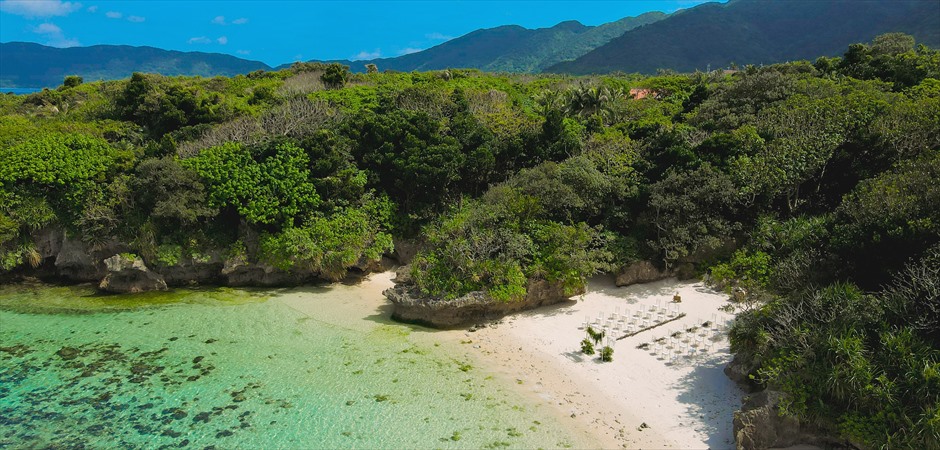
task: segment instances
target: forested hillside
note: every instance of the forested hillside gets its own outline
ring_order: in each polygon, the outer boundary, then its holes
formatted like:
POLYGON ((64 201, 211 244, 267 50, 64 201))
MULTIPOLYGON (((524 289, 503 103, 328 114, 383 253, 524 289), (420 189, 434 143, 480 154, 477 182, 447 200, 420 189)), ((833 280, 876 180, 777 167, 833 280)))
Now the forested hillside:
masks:
POLYGON ((769 64, 841 54, 849 44, 869 41, 877 35, 890 32, 903 32, 914 36, 919 42, 934 48, 940 47, 940 7, 933 0, 840 0, 818 1, 788 0, 732 0, 725 4, 708 3, 673 14, 659 22, 627 32, 573 61, 560 63, 547 69, 546 72, 579 74, 606 73, 616 71, 652 74, 661 68, 687 72, 727 67, 732 64, 769 64))
POLYGON ((123 81, 84 83, 72 76, 59 88, 25 96, 0 95, 0 274, 69 276, 42 238, 51 229, 63 230, 72 245, 99 257, 119 251, 164 274, 195 267, 214 268, 218 283, 236 267, 262 268, 263 280, 336 279, 393 251, 393 239, 423 242, 409 272, 417 289, 429 298, 451 298, 477 290, 495 302, 520 300, 532 279, 560 282, 574 291, 591 275, 645 259, 667 270, 703 275, 733 294, 740 312, 731 336, 734 350, 755 383, 788 393, 783 412, 872 448, 939 448, 940 439, 940 183, 940 53, 894 33, 847 49, 843 56, 724 72, 646 77, 500 76, 465 70, 353 75, 340 65, 298 64, 287 70, 208 79, 137 74, 123 81), (630 89, 645 89, 646 99, 633 99, 630 89))
POLYGON ((359 61, 352 63, 354 71, 361 71, 364 64, 374 63, 382 70, 414 71, 441 70, 451 68, 471 68, 494 72, 511 72, 536 73, 557 63, 577 58, 632 29, 661 20, 668 16, 660 12, 649 12, 636 17, 628 17, 598 26, 586 26, 576 21, 566 21, 549 28, 529 29, 514 24, 487 29, 477 30, 422 51, 393 58, 385 58, 368 61, 359 61))

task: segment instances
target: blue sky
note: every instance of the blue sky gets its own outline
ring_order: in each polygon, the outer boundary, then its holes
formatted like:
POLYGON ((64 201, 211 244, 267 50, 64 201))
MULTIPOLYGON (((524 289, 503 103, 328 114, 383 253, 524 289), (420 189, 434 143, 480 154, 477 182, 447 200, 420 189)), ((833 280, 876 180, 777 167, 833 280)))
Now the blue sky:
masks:
POLYGON ((0 42, 23 41, 61 47, 107 44, 144 45, 175 50, 225 53, 274 65, 309 59, 366 59, 395 56, 428 48, 477 29, 513 24, 531 28, 549 27, 565 20, 577 20, 587 25, 596 25, 649 11, 671 12, 701 4, 703 0, 617 1, 346 1, 124 1, 0 0, 0 42))

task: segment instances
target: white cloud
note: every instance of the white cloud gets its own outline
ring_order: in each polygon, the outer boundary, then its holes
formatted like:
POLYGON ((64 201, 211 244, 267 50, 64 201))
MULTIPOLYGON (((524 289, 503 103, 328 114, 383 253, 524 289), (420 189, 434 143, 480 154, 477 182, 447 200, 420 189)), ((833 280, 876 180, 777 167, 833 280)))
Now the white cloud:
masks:
POLYGON ((128 21, 136 23, 140 23, 145 21, 146 20, 145 18, 140 16, 136 16, 132 15, 127 18, 128 21))
POLYGON ((87 11, 91 13, 96 13, 98 9, 98 6, 94 5, 87 8, 87 11))
POLYGON ((106 17, 112 19, 119 19, 123 17, 123 13, 113 11, 109 11, 105 13, 106 17))
POLYGON ((225 17, 223 16, 216 16, 216 17, 212 19, 211 23, 219 25, 226 25, 225 17))
POLYGON ((29 17, 42 17, 65 16, 81 8, 81 3, 73 2, 63 2, 59 0, 5 0, 0 3, 0 10, 7 13, 29 17))
POLYGON ((439 40, 443 41, 450 40, 454 38, 453 36, 445 35, 441 33, 435 32, 424 35, 426 38, 432 40, 439 40))
POLYGON ((249 20, 246 18, 238 18, 231 22, 231 23, 236 25, 240 25, 248 23, 249 20))
POLYGON ((79 41, 77 39, 65 37, 61 28, 55 24, 49 23, 43 23, 31 29, 35 33, 44 36, 46 39, 45 44, 50 46, 63 48, 64 47, 72 47, 80 45, 79 41))
POLYGON ((32 32, 39 34, 61 34, 62 32, 61 28, 54 24, 50 23, 42 23, 34 28, 32 32))
POLYGON ((424 49, 418 48, 405 48, 401 50, 398 53, 399 56, 419 52, 423 50, 424 49))
POLYGON ((216 39, 217 42, 222 45, 226 45, 228 43, 228 39, 226 36, 222 36, 216 39))
POLYGON ((252 51, 248 50, 243 50, 239 49, 241 50, 236 50, 236 53, 242 55, 250 55, 252 51))
POLYGON ((301 61, 303 59, 303 55, 302 54, 298 54, 294 56, 294 60, 297 61, 301 61))
POLYGON ((189 45, 190 44, 208 44, 212 42, 208 37, 204 36, 198 36, 200 37, 195 37, 191 38, 187 41, 189 45))
POLYGON ((351 58, 351 60, 364 60, 375 59, 381 57, 381 53, 380 49, 376 49, 376 50, 372 52, 364 51, 359 52, 359 53, 351 58))

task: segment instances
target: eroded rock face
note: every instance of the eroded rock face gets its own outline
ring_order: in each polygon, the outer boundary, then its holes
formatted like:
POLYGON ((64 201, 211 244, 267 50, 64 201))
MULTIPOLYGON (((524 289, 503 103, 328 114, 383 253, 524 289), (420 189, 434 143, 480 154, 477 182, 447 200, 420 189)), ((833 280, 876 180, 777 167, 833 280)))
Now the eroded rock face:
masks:
POLYGON ((802 433, 799 420, 793 417, 779 415, 778 403, 786 395, 778 391, 767 390, 748 396, 741 410, 734 413, 733 430, 738 450, 751 450, 786 447, 801 443, 812 443, 816 440, 802 433))
POLYGON ((743 387, 750 389, 753 385, 753 383, 749 376, 756 368, 754 364, 746 362, 740 355, 736 355, 732 361, 723 369, 726 376, 743 387))
POLYGON ((69 280, 83 282, 100 280, 106 273, 104 266, 95 258, 86 244, 80 240, 65 235, 62 239, 54 264, 58 275, 69 280))
POLYGON ((581 294, 583 290, 568 294, 560 283, 554 283, 543 280, 529 279, 527 294, 523 301, 507 302, 496 301, 482 292, 472 292, 458 298, 449 300, 422 298, 416 288, 410 284, 399 284, 385 291, 384 295, 394 304, 393 319, 404 322, 413 323, 439 328, 450 328, 478 322, 497 319, 511 313, 566 301, 570 296, 581 294))
POLYGON ((36 248, 43 260, 57 256, 60 252, 65 233, 60 228, 45 228, 33 234, 33 240, 36 245, 36 248))
POLYGON ((317 280, 317 273, 309 272, 302 272, 284 271, 263 263, 254 263, 248 262, 241 258, 232 258, 226 260, 221 272, 227 286, 294 286, 317 280))
POLYGON ((400 264, 405 265, 410 264, 415 256, 421 248, 421 244, 417 241, 412 239, 393 238, 394 248, 394 257, 398 262, 400 264))
POLYGON ((115 293, 135 293, 167 289, 167 284, 161 275, 151 271, 145 264, 143 260, 135 255, 119 254, 103 260, 107 270, 107 275, 100 281, 99 290, 115 293))
POLYGON ((637 261, 626 266, 616 275, 616 285, 622 287, 640 283, 644 283, 662 280, 675 275, 671 271, 660 269, 649 261, 637 261))
POLYGON ((177 264, 170 266, 151 261, 154 270, 163 276, 168 286, 187 286, 205 284, 222 284, 224 280, 222 273, 224 262, 220 251, 212 251, 197 260, 190 256, 181 259, 177 264))

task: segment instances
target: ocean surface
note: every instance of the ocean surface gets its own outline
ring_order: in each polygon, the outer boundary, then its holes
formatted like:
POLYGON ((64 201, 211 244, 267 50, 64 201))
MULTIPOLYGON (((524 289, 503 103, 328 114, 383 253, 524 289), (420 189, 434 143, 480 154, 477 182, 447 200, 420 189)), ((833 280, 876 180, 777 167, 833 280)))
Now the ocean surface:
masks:
POLYGON ((25 94, 29 94, 37 92, 42 91, 42 88, 10 88, 4 87, 0 89, 0 94, 12 93, 18 95, 25 94))
POLYGON ((256 291, 220 288, 127 296, 100 296, 90 287, 13 286, 0 287, 0 448, 70 447, 113 448, 530 448, 586 447, 591 444, 568 433, 558 417, 542 410, 538 402, 513 392, 511 383, 455 357, 454 343, 433 343, 433 331, 391 323, 380 310, 358 307, 364 297, 381 295, 355 286, 256 291))

